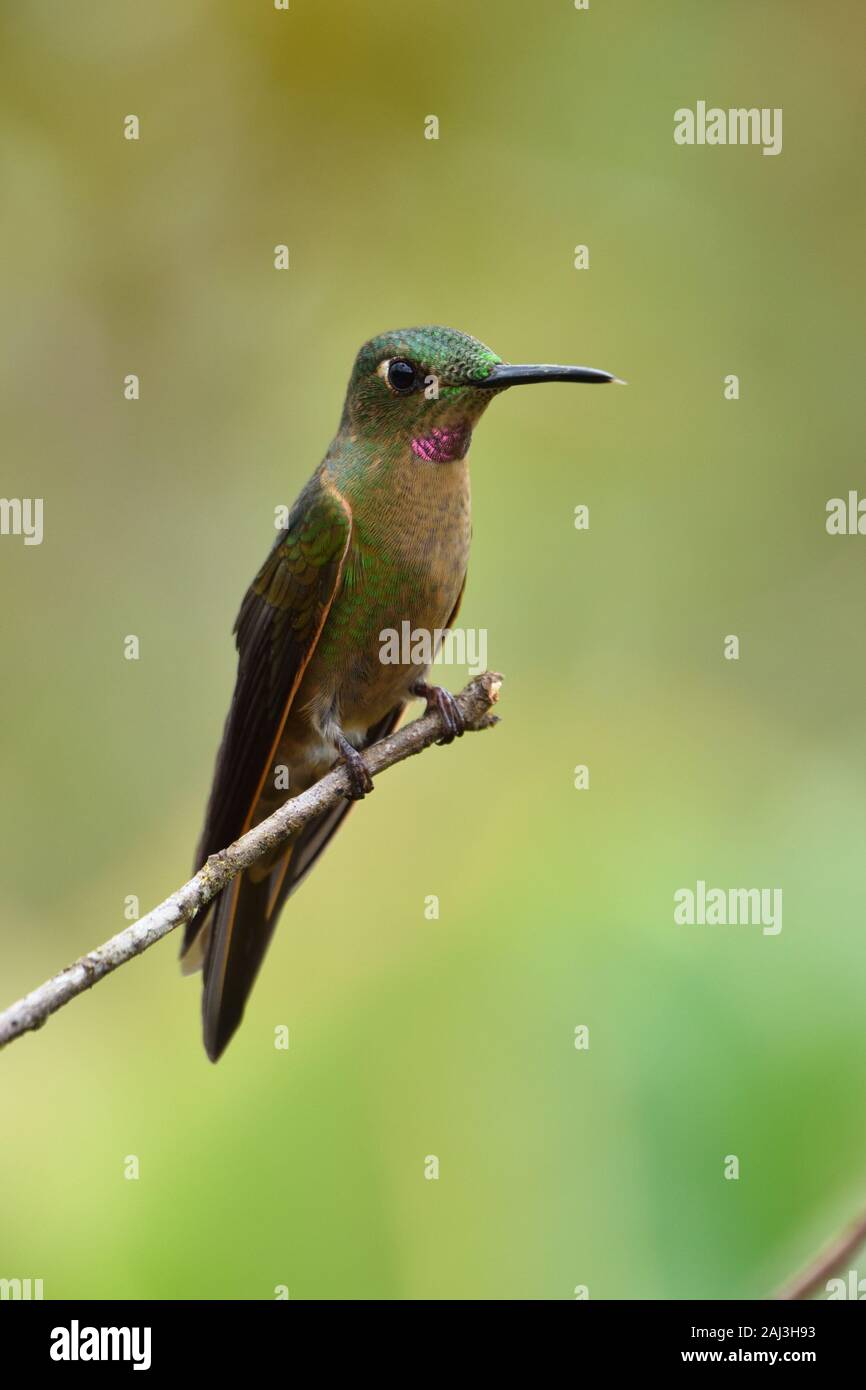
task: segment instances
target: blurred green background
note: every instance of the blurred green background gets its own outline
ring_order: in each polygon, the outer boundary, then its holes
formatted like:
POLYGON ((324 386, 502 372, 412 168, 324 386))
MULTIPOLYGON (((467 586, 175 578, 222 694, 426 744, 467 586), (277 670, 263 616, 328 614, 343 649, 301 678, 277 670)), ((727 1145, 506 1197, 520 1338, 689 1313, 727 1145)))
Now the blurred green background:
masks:
POLYGON ((861 484, 862 304, 862 6, 850 3, 600 4, 580 14, 569 0, 428 1, 240 3, 35 0, 5 11, 0 52, 4 495, 44 497, 45 543, 0 539, 3 625, 0 969, 4 1004, 121 927, 127 894, 147 910, 188 876, 235 666, 230 630, 243 592, 271 543, 274 505, 292 501, 332 438, 356 347, 383 328, 438 321, 477 335, 510 360, 582 361, 623 375, 627 391, 517 391, 494 403, 473 444, 475 540, 461 625, 488 629, 489 665, 506 673, 500 729, 389 772, 287 910, 239 1034, 217 1068, 200 1046, 199 980, 180 977, 172 938, 5 1052, 0 1063, 0 1276, 44 1278, 45 1297, 270 1298, 284 1284, 293 1298, 553 1298, 764 1296, 851 1215, 866 1194, 864 539, 825 534, 825 501, 861 484), (702 878, 712 885, 782 887, 784 930, 673 926, 673 892, 702 878), (673 111, 708 104, 784 108, 784 152, 674 145, 673 111), (140 374, 141 400, 123 400, 125 374, 140 374), (289 244, 291 270, 273 270, 275 244, 289 244), (727 633, 741 637, 740 661, 722 659, 727 633), (140 636, 141 660, 123 660, 126 634, 140 636), (141 117, 141 140, 122 139, 128 113, 141 117), (726 374, 740 375, 740 401, 723 399, 726 374), (572 787, 577 763, 590 765, 590 791, 572 787), (573 269, 575 244, 590 246, 590 270, 573 269), (573 529, 576 504, 590 506, 590 531, 573 529), (425 895, 440 895, 441 919, 425 920, 425 895), (725 1155, 740 1157, 740 1180, 723 1179, 725 1155), (423 139, 426 115, 440 117, 439 142, 423 139), (276 1025, 290 1027, 289 1052, 274 1050, 276 1025), (440 1181, 424 1180, 427 1154, 440 1158, 440 1181), (590 1026, 590 1050, 573 1047, 578 1024, 590 1026))

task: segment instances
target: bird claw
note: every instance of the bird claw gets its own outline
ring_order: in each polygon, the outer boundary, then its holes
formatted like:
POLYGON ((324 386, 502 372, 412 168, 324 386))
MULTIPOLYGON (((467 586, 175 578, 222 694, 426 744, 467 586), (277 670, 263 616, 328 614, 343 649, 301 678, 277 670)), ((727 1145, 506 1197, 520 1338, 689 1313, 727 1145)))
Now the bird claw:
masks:
POLYGON ((341 746, 342 761, 346 769, 350 785, 349 790, 344 793, 347 800, 352 801, 362 800, 366 795, 374 790, 374 784, 373 779, 360 753, 346 740, 341 746))
POLYGON ((411 686, 411 693, 426 700, 426 713, 434 709, 440 714, 447 730, 436 742, 442 745, 449 744, 457 737, 461 737, 465 731, 466 725, 453 694, 445 688, 438 686, 431 686, 420 680, 411 686))

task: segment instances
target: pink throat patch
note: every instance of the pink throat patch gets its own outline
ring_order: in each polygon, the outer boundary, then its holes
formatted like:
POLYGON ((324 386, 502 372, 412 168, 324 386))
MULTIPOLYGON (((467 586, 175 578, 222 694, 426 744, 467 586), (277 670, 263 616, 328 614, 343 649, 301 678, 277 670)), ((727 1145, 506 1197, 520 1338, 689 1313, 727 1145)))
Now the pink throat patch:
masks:
POLYGON ((463 458, 468 451, 472 431, 466 426, 462 425, 452 428, 434 428, 429 436, 412 438, 411 447, 416 456, 426 461, 437 462, 446 462, 463 458))

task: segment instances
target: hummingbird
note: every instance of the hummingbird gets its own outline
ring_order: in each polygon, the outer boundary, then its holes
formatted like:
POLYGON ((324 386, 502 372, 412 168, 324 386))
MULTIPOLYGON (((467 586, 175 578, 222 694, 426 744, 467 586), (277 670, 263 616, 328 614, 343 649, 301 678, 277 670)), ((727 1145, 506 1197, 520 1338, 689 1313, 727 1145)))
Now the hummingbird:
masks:
POLYGON ((447 743, 464 732, 454 696, 428 681, 427 668, 381 660, 383 630, 439 632, 452 628, 464 592, 471 536, 468 454, 473 430, 492 398, 513 386, 544 382, 609 383, 619 380, 608 372, 577 366, 508 364, 478 339, 443 326, 426 326, 383 333, 363 344, 355 359, 337 434, 297 500, 242 602, 234 629, 238 654, 236 685, 221 740, 195 868, 343 762, 350 786, 347 797, 234 879, 186 927, 182 953, 184 971, 203 969, 203 1046, 215 1062, 235 1032, 285 902, 313 867, 352 806, 373 789, 361 753, 396 727, 409 700, 419 698, 441 713, 447 743))

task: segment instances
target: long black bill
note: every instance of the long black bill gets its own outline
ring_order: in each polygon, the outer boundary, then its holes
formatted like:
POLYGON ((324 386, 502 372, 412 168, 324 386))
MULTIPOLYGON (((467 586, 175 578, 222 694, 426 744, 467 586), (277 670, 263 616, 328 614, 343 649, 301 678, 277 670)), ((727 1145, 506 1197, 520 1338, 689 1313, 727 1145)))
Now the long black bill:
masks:
POLYGON ((473 383, 476 387, 488 389, 501 389, 515 385, 552 382, 572 382, 592 384, 623 383, 619 378, 607 372, 582 366, 565 366, 545 364, 523 365, 503 364, 496 365, 488 377, 473 383))

